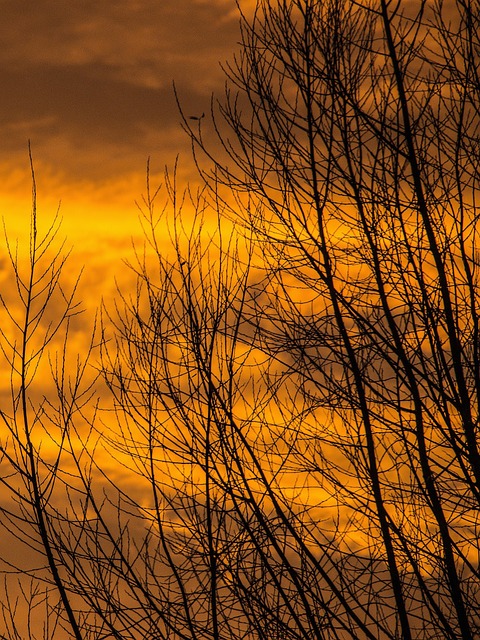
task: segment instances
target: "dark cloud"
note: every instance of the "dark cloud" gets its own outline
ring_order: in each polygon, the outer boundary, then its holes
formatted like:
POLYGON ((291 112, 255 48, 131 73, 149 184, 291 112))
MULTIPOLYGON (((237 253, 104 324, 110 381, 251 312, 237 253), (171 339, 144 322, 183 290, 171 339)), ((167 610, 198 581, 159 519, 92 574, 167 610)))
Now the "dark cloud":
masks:
POLYGON ((211 93, 221 89, 223 81, 219 63, 228 58, 237 38, 237 23, 233 0, 160 2, 153 0, 72 1, 42 0, 33 3, 16 0, 2 0, 0 4, 2 19, 0 26, 0 79, 2 90, 0 105, 0 160, 14 159, 19 152, 24 156, 26 139, 30 137, 44 160, 54 167, 57 160, 65 170, 86 174, 95 172, 108 173, 110 162, 112 171, 131 171, 139 160, 156 153, 173 154, 176 139, 180 148, 184 146, 172 89, 173 80, 179 87, 185 108, 195 113, 207 109, 211 93))
MULTIPOLYGON (((180 148, 184 145, 180 137, 179 116, 171 85, 158 88, 153 88, 132 84, 113 78, 90 65, 76 67, 53 68, 49 66, 28 68, 20 75, 7 70, 0 71, 0 82, 3 88, 3 98, 0 102, 0 153, 9 154, 20 148, 24 153, 26 139, 31 138, 37 151, 41 151, 45 160, 55 164, 55 153, 63 155, 60 142, 71 150, 76 150, 76 158, 72 158, 72 168, 83 165, 82 154, 86 154, 91 161, 90 165, 93 171, 101 170, 102 163, 116 155, 123 156, 126 165, 150 153, 159 151, 163 143, 166 151, 171 151, 177 137, 180 148)), ((205 106, 208 100, 189 87, 188 96, 190 103, 205 106)), ((59 156, 58 161, 65 162, 65 158, 59 156)), ((119 168, 117 161, 115 171, 119 168)))
POLYGON ((49 128, 55 135, 61 133, 62 128, 78 142, 86 137, 99 143, 117 140, 121 137, 126 145, 134 143, 142 127, 172 126, 178 119, 174 103, 171 87, 153 88, 130 84, 111 77, 89 64, 76 67, 29 67, 20 75, 4 69, 1 73, 0 79, 3 89, 3 97, 0 103, 0 126, 14 128, 20 122, 30 122, 42 129, 49 128))

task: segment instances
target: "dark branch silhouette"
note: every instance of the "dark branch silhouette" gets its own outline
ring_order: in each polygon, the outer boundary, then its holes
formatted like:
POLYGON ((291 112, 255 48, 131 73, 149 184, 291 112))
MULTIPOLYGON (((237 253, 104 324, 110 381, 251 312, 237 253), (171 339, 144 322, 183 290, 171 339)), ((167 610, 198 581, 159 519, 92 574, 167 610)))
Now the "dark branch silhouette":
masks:
MULTIPOLYGON (((11 575, 6 575, 2 633, 6 637, 154 638, 191 640, 472 639, 479 637, 480 367, 478 228, 480 96, 480 15, 474 2, 362 2, 338 0, 264 0, 251 17, 241 15, 241 50, 228 68, 226 96, 211 104, 214 138, 199 133, 200 117, 182 116, 205 187, 197 192, 179 190, 175 171, 165 174, 165 194, 148 184, 139 210, 147 244, 130 267, 137 283, 104 308, 99 360, 110 403, 108 412, 91 411, 90 387, 82 388, 83 365, 73 366, 73 381, 68 382, 66 355, 52 368, 57 400, 33 394, 38 359, 46 350, 52 333, 63 325, 43 323, 64 262, 49 261, 36 278, 37 261, 49 256, 38 248, 25 280, 13 248, 9 251, 23 315, 21 319, 3 303, 18 338, 3 333, 2 350, 11 374, 11 408, 3 410, 2 471, 2 524, 41 560, 33 566, 16 565, 22 587, 18 598, 31 617, 21 627, 11 575), (39 331, 38 347, 28 347, 39 331)), ((70 316, 74 299, 67 295, 61 322, 70 316)), ((44 246, 35 234, 34 215, 31 247, 44 246)))

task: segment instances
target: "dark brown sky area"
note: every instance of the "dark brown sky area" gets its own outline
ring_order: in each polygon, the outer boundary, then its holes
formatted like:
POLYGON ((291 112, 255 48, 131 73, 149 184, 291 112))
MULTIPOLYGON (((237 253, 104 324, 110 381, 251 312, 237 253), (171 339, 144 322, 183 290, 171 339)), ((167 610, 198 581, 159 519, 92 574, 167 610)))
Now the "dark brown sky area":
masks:
POLYGON ((146 157, 151 155, 161 163, 171 162, 177 152, 188 149, 180 130, 178 112, 173 98, 172 85, 174 80, 186 110, 196 114, 208 109, 211 93, 222 90, 223 78, 219 64, 231 56, 238 38, 238 23, 234 0, 115 0, 89 1, 40 0, 34 1, 2 0, 0 28, 0 81, 2 89, 0 104, 0 162, 4 171, 25 163, 27 139, 31 138, 37 163, 49 166, 53 174, 62 174, 69 181, 83 180, 99 181, 144 169, 146 157))

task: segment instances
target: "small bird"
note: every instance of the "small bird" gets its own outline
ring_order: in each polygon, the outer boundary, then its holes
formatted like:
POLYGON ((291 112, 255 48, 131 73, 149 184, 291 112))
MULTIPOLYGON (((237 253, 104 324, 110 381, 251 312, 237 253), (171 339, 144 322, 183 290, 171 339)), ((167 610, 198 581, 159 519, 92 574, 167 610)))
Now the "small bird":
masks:
POLYGON ((189 116, 190 121, 191 120, 200 121, 205 115, 204 111, 200 116, 189 116))

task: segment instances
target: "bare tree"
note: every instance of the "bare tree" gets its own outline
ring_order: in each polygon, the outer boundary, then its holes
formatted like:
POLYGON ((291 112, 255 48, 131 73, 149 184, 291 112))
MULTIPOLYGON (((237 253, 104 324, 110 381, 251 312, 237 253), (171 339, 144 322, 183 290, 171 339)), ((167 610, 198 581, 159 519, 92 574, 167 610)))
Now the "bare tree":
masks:
POLYGON ((479 8, 475 2, 323 2, 259 2, 253 19, 242 19, 242 46, 235 65, 228 69, 232 88, 212 114, 225 156, 213 155, 196 129, 190 131, 207 184, 213 179, 201 154, 212 159, 216 178, 226 185, 225 201, 238 194, 231 213, 242 220, 265 258, 265 276, 250 307, 249 324, 256 329, 256 347, 263 350, 289 390, 281 410, 294 416, 300 395, 303 407, 295 432, 296 473, 326 498, 311 518, 306 510, 284 522, 303 559, 294 567, 299 589, 322 607, 331 638, 332 627, 353 636, 474 638, 478 633, 479 437, 478 244, 479 8), (337 519, 328 554, 322 540, 336 511, 337 519), (304 575, 316 575, 315 588, 304 575))
POLYGON ((36 184, 31 151, 30 162, 32 174, 32 208, 30 222, 29 246, 11 245, 6 234, 6 245, 10 268, 10 282, 0 295, 2 322, 0 330, 0 345, 4 378, 0 412, 1 518, 3 553, 1 567, 5 580, 1 608, 6 632, 11 637, 54 637, 64 624, 74 638, 83 638, 72 600, 72 593, 67 590, 62 574, 63 561, 56 544, 58 525, 62 523, 56 508, 63 503, 62 512, 68 511, 68 501, 78 483, 71 480, 71 460, 75 418, 92 399, 91 384, 84 384, 85 369, 89 354, 89 345, 84 360, 77 358, 69 362, 68 340, 71 324, 82 310, 75 300, 78 279, 70 283, 68 291, 62 283, 62 273, 69 255, 63 253, 65 243, 55 246, 59 227, 58 212, 50 226, 42 233, 37 212, 36 184), (36 616, 40 608, 43 615, 36 616))
MULTIPOLYGON (((66 396, 65 376, 54 369, 60 413, 43 400, 34 413, 22 413, 18 398, 30 388, 26 377, 11 395, 18 414, 41 426, 45 407, 59 419, 55 462, 46 459, 28 426, 20 431, 7 413, 1 414, 12 435, 1 452, 23 483, 4 479, 4 485, 17 496, 30 537, 24 539, 47 559, 45 571, 35 574, 57 591, 53 616, 68 637, 193 639, 471 639, 479 636, 479 415, 480 381, 478 297, 477 200, 479 172, 479 6, 467 0, 409 2, 317 0, 259 1, 253 17, 242 16, 242 41, 223 100, 212 105, 215 144, 209 142, 209 121, 185 120, 206 190, 180 196, 173 175, 166 174, 167 204, 158 211, 159 193, 148 185, 141 209, 148 244, 131 267, 137 281, 134 291, 119 291, 115 308, 105 308, 101 366, 113 409, 93 418, 83 438, 72 415, 85 417, 80 386, 66 396), (106 470, 106 452, 116 468, 106 470)), ((18 362, 33 363, 10 339, 10 368, 16 373, 18 362)), ((7 602, 8 637, 15 637, 14 604, 7 602)), ((35 326, 17 325, 25 344, 35 326)), ((33 608, 37 597, 34 584, 24 595, 33 608)))

